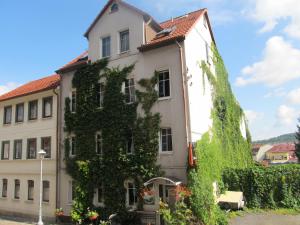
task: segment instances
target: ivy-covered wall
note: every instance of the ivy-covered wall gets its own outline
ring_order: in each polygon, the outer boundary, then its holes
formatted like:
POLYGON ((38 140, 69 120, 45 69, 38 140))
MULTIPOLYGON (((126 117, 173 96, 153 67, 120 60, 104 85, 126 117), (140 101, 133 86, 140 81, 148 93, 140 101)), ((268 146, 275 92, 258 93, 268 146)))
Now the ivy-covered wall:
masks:
MULTIPOLYGON (((226 224, 226 220, 223 214, 215 203, 213 192, 213 182, 217 181, 222 190, 222 172, 226 167, 235 168, 244 168, 252 165, 251 146, 251 140, 250 133, 246 127, 247 138, 245 139, 242 134, 240 128, 245 116, 232 91, 228 79, 228 74, 222 59, 214 45, 212 48, 214 54, 213 61, 215 68, 215 74, 211 71, 209 66, 203 61, 199 63, 203 72, 203 82, 205 82, 205 75, 208 79, 213 89, 213 108, 211 114, 213 125, 210 131, 208 131, 196 145, 195 151, 196 161, 196 167, 189 169, 189 188, 191 189, 192 195, 190 199, 192 208, 195 215, 205 224, 226 224)), ((209 84, 205 86, 209 89, 209 84)))
POLYGON ((133 69, 133 65, 122 68, 107 68, 107 60, 101 60, 83 67, 77 70, 74 75, 72 83, 73 87, 76 91, 76 109, 75 113, 70 110, 71 98, 65 98, 65 130, 68 134, 76 136, 75 149, 75 156, 70 157, 70 152, 71 148, 69 139, 65 139, 65 160, 68 174, 73 178, 76 187, 72 212, 72 218, 77 221, 82 219, 88 208, 96 208, 93 204, 94 190, 102 185, 104 188, 104 203, 105 207, 98 209, 101 217, 106 217, 111 214, 116 213, 123 213, 127 211, 126 206, 126 190, 124 184, 125 180, 131 180, 135 182, 138 191, 141 187, 143 182, 153 177, 160 175, 160 167, 156 165, 158 150, 158 135, 160 127, 160 115, 157 113, 152 113, 151 109, 158 97, 155 87, 157 78, 155 73, 151 79, 143 79, 138 82, 143 91, 136 91, 136 95, 137 99, 135 103, 127 104, 125 100, 126 96, 122 91, 122 86, 133 69), (99 97, 97 91, 97 85, 101 79, 104 83, 104 93, 103 104, 101 108, 99 106, 99 97), (96 155, 96 134, 101 131, 102 139, 103 155, 96 155), (127 154, 127 143, 132 137, 134 148, 134 154, 127 154), (140 103, 143 110, 143 116, 137 114, 137 108, 140 103))

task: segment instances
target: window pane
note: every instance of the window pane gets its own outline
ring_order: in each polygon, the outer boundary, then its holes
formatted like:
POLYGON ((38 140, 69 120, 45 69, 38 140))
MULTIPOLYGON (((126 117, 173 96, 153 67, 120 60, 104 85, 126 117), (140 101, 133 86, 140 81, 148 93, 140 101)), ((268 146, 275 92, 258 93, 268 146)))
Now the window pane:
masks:
POLYGON ((15 180, 15 190, 14 197, 15 199, 19 199, 20 197, 20 180, 15 180))
POLYGON ((52 97, 47 97, 49 98, 44 98, 43 101, 43 117, 51 117, 52 115, 52 97))
POLYGON ((29 180, 28 183, 28 200, 33 200, 34 198, 34 181, 33 180, 29 180))
POLYGON ((3 179, 2 182, 2 197, 7 197, 7 190, 8 180, 7 179, 3 179))
POLYGON ((30 159, 35 159, 36 157, 36 139, 29 139, 28 141, 27 154, 27 158, 30 159))
POLYGON ((45 137, 47 138, 42 138, 41 141, 41 147, 46 153, 45 158, 51 158, 51 137, 45 137))
POLYGON ((14 159, 21 159, 22 157, 22 140, 17 140, 16 142, 15 140, 14 151, 14 159))
POLYGON ((10 144, 10 142, 8 141, 4 141, 6 142, 2 142, 2 157, 0 158, 5 159, 9 159, 10 144))
POLYGON ((37 119, 38 113, 38 101, 31 101, 33 102, 29 102, 29 120, 32 120, 37 119))
POLYGON ((12 107, 10 106, 6 107, 4 109, 4 124, 9 124, 11 123, 12 115, 12 107))
POLYGON ((129 50, 129 32, 128 30, 126 31, 120 32, 120 50, 121 54, 123 52, 125 52, 129 50))
POLYGON ((23 122, 24 118, 24 104, 18 104, 16 107, 16 122, 23 122))
POLYGON ((101 134, 97 134, 96 137, 96 153, 100 155, 104 154, 103 153, 102 150, 103 152, 102 147, 102 135, 101 134))
POLYGON ((159 73, 159 81, 158 79, 159 85, 159 97, 166 97, 170 96, 170 84, 169 75, 169 71, 162 71, 160 72, 159 73))
POLYGON ((110 48, 111 44, 111 40, 110 37, 105 37, 107 38, 103 38, 102 41, 102 57, 109 57, 111 53, 110 51, 111 47, 110 48))
POLYGON ((126 103, 131 103, 135 102, 135 88, 134 79, 127 79, 125 82, 125 91, 126 103))

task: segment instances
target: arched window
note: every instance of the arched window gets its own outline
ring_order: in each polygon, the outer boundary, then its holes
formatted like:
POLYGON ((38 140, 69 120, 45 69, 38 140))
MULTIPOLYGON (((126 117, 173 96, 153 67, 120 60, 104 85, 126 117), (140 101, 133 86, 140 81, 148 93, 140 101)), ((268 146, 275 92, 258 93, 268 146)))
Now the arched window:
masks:
POLYGON ((112 4, 111 8, 111 12, 114 12, 118 11, 118 5, 119 4, 116 3, 112 4))

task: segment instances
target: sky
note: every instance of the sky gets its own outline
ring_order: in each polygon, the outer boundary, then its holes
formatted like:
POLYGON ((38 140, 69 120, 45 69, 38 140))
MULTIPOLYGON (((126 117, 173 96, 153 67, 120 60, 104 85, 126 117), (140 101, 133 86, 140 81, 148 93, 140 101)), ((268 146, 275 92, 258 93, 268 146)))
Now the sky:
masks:
MULTIPOLYGON (((153 0, 125 0, 129 3, 149 13, 159 22, 202 8, 207 8, 218 48, 225 62, 234 94, 245 111, 253 140, 262 139, 296 131, 297 119, 300 115, 300 0, 286 0, 282 1, 270 0, 153 0)), ((0 95, 16 87, 29 81, 53 74, 54 71, 87 49, 87 40, 82 36, 107 1, 105 0, 56 0, 46 1, 28 0, 24 1, 16 0, 0 0, 0 95)))

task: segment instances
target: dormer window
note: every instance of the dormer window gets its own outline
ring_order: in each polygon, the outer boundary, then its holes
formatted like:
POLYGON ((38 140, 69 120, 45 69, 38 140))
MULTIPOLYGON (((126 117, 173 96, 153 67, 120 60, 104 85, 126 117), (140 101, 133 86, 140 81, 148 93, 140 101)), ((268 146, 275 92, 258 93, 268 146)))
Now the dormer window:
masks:
POLYGON ((117 11, 118 11, 118 5, 119 4, 116 3, 112 4, 111 9, 110 8, 111 13, 113 13, 117 11))

